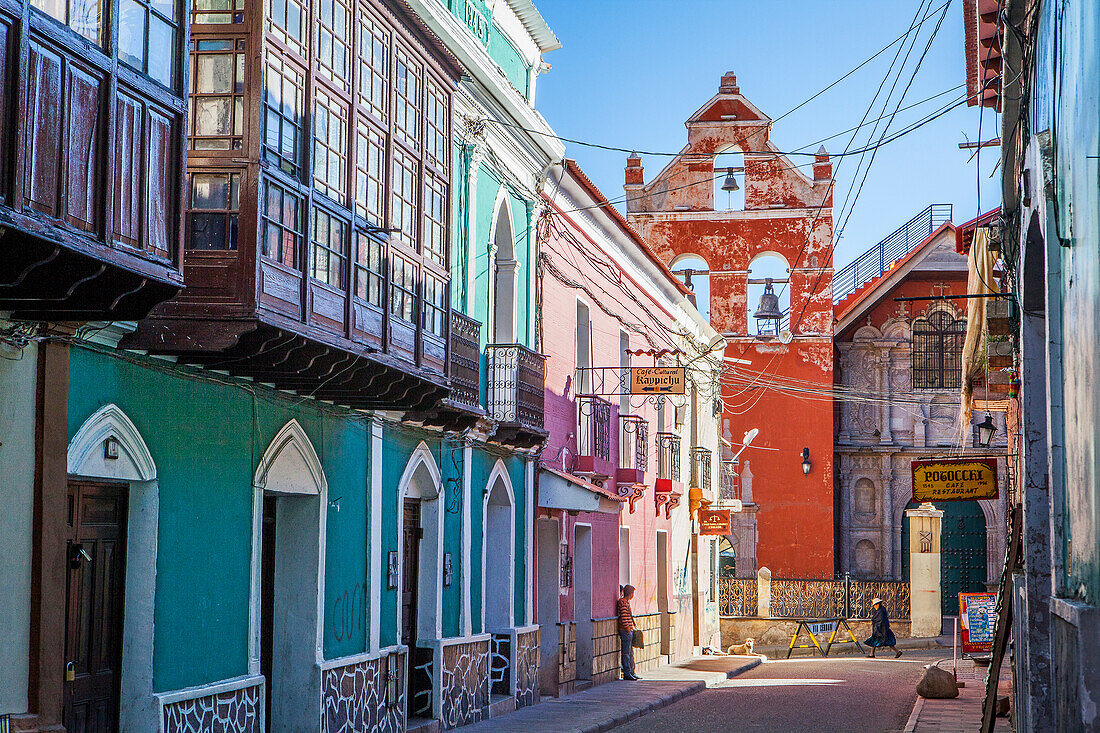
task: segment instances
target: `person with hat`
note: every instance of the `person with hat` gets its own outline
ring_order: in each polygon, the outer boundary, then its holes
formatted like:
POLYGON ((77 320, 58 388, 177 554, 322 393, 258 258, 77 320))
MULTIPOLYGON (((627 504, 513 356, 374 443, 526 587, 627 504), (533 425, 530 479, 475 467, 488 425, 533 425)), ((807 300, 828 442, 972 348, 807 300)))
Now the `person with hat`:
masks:
POLYGON ((889 618, 882 599, 875 597, 872 602, 873 611, 872 616, 872 633, 865 643, 871 647, 870 658, 875 658, 876 648, 885 647, 892 649, 895 653, 895 658, 902 656, 902 652, 896 648, 896 638, 890 627, 889 618))

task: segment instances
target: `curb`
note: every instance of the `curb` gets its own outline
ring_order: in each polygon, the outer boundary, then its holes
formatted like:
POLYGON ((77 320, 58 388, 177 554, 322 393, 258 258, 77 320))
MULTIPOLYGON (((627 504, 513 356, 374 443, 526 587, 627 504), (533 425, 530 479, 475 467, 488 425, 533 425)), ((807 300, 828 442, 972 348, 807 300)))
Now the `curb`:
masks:
MULTIPOLYGON (((647 705, 624 713, 610 720, 591 726, 577 729, 579 733, 604 733, 634 720, 644 715, 674 704, 682 699, 706 690, 710 686, 707 681, 697 681, 659 700, 647 705)), ((731 679, 760 665, 763 660, 755 659, 726 672, 726 679, 731 679)))
POLYGON ((903 728, 903 733, 914 733, 918 721, 919 715, 923 707, 924 702, 924 698, 918 695, 911 713, 904 729, 903 728))

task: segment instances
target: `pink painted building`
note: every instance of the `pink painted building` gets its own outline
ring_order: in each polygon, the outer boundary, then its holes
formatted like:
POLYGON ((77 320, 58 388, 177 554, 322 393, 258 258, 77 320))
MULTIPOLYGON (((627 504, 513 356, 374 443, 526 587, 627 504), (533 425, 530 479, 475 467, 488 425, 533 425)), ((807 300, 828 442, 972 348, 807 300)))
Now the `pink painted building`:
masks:
POLYGON ((620 583, 636 586, 633 612, 647 644, 634 654, 640 671, 692 653, 694 647, 718 644, 716 581, 717 551, 712 538, 695 536, 688 505, 688 487, 702 488, 704 497, 713 500, 717 490, 719 395, 716 382, 723 342, 694 307, 690 292, 653 253, 572 160, 552 170, 544 192, 545 211, 539 221, 539 348, 546 356, 546 428, 550 434, 540 462, 536 524, 537 613, 542 635, 542 695, 559 695, 619 677, 618 637, 614 611, 620 583), (665 397, 629 393, 630 367, 684 366, 684 394, 665 397))

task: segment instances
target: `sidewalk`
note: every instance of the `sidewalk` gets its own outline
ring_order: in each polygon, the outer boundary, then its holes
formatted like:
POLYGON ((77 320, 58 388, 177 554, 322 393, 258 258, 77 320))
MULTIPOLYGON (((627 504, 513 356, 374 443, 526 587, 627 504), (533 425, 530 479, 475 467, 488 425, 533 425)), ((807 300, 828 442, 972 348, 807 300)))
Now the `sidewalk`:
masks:
MULTIPOLYGON (((959 661, 957 679, 966 685, 959 690, 959 697, 952 699, 925 699, 918 696, 904 733, 971 733, 981 729, 982 706, 986 690, 985 682, 988 668, 977 666, 969 659, 959 661)), ((1001 668, 997 696, 1011 696, 1011 670, 1005 663, 1001 668)), ((995 718, 994 731, 1006 733, 1012 730, 1009 717, 995 718)), ((939 664, 941 668, 950 671, 951 667, 950 661, 939 664)))
POLYGON ((524 733, 599 733, 623 724, 649 712, 669 705, 684 697, 702 691, 708 686, 733 677, 761 664, 758 658, 738 656, 701 656, 645 672, 643 680, 635 682, 615 681, 563 698, 543 698, 542 703, 462 728, 463 733, 509 732, 524 733))

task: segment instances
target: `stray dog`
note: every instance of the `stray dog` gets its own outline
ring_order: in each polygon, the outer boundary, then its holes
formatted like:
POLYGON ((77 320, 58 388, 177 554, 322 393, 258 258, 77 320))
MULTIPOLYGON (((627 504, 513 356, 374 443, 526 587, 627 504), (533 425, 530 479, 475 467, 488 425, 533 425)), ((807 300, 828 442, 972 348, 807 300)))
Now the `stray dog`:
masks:
POLYGON ((762 654, 754 654, 754 638, 747 638, 743 644, 734 644, 729 646, 727 650, 727 655, 752 656, 758 657, 763 661, 767 661, 767 656, 762 654))

